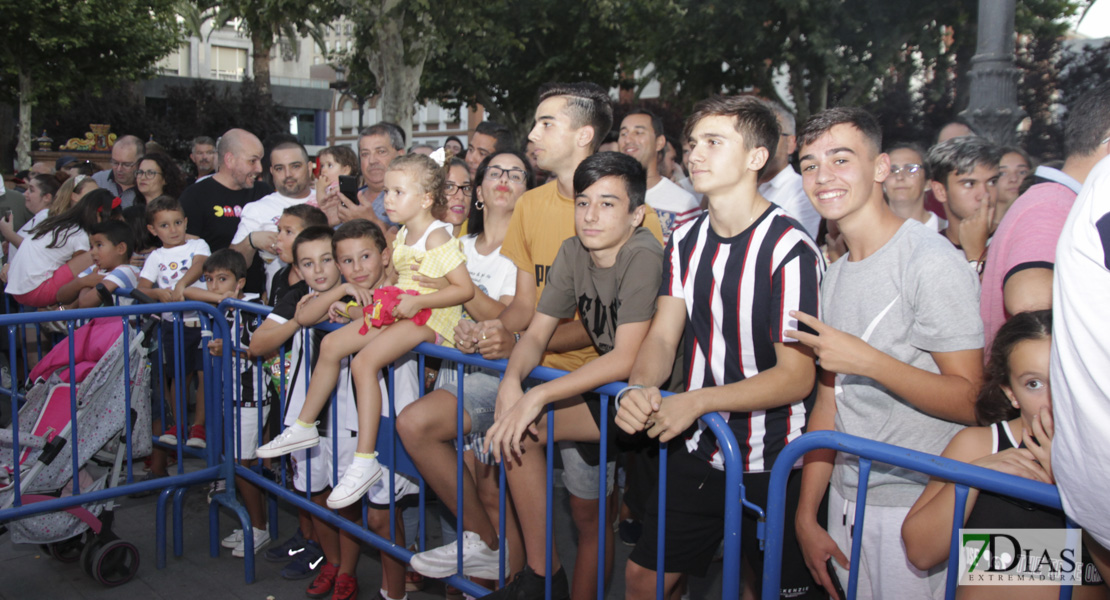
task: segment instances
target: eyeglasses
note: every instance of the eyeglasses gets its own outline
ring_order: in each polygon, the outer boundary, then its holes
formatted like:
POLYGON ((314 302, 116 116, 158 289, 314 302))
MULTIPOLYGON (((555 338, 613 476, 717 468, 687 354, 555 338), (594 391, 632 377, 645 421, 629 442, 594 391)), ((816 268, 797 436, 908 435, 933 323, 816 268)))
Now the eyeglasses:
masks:
POLYGON ((162 172, 150 170, 146 171, 138 170, 135 174, 137 178, 153 178, 162 175, 162 172))
POLYGON ((124 162, 120 162, 113 159, 109 161, 113 168, 121 167, 125 169, 132 169, 136 167, 138 161, 124 162))
POLYGON ((524 184, 526 180, 526 172, 520 168, 503 169, 499 167, 489 167, 486 172, 486 176, 494 180, 499 180, 503 175, 507 175, 511 183, 524 184))
POLYGON ((914 163, 903 165, 891 165, 890 174, 895 176, 903 173, 908 177, 918 174, 923 169, 922 165, 914 163))
POLYGON ((461 190, 465 194, 469 194, 473 187, 471 184, 459 185, 453 182, 449 181, 445 183, 445 191, 447 195, 452 195, 461 190))

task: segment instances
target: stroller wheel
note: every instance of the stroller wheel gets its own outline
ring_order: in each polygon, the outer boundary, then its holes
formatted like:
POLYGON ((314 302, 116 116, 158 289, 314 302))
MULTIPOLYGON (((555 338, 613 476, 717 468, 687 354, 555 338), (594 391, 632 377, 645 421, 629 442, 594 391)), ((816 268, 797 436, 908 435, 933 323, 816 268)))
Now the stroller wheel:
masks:
POLYGON ((138 550, 133 544, 120 540, 114 540, 104 544, 93 554, 91 562, 91 573, 94 579, 106 586, 116 586, 128 582, 138 570, 140 561, 138 550))
POLYGON ((44 550, 54 559, 64 563, 70 563, 75 562, 80 558, 84 544, 83 536, 79 535, 62 541, 49 544, 43 546, 44 550))
POLYGON ((97 553, 104 544, 96 537, 93 537, 85 546, 81 553, 80 560, 81 567, 85 573, 91 577, 95 577, 93 570, 93 561, 97 553))

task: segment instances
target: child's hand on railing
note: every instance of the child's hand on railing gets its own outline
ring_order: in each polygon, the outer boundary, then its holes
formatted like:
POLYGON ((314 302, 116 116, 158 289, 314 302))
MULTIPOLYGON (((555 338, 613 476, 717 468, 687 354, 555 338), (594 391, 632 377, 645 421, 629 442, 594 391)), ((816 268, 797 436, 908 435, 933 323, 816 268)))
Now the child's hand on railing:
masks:
POLYGON ((970 463, 974 465, 1004 473, 1047 483, 1052 483, 1051 477, 1043 466, 1038 463, 1032 451, 1026 448, 1010 448, 987 456, 970 463))
POLYGON ((340 301, 336 301, 329 306, 328 313, 329 322, 344 324, 349 322, 352 320, 348 312, 355 309, 352 307, 348 307, 347 303, 340 301))
POLYGON ((223 339, 213 339, 208 342, 208 349, 211 355, 216 357, 222 356, 223 343, 223 339))

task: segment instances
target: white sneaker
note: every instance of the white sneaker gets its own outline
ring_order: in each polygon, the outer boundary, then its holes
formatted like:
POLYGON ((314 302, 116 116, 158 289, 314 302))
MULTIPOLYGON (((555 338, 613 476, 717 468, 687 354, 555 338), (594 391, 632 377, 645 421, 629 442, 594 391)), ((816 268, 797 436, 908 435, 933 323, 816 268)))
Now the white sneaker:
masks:
POLYGON ((319 437, 315 424, 308 428, 301 427, 300 425, 295 424, 288 427, 279 435, 268 443, 259 447, 256 452, 257 458, 273 458, 318 445, 319 437))
MULTIPOLYGON (((495 580, 499 578, 499 552, 491 549, 476 533, 466 531, 463 535, 463 575, 495 580)), ((441 579, 454 575, 457 571, 457 547, 456 542, 413 555, 409 563, 415 571, 427 577, 441 579)))
MULTIPOLYGON (((272 540, 267 530, 252 527, 253 532, 254 550, 256 554, 272 540)), ((241 538, 239 542, 232 551, 232 557, 244 558, 245 554, 245 539, 241 538)))
POLYGON ((334 509, 339 509, 356 503, 367 493, 371 485, 380 479, 383 471, 376 458, 362 458, 356 457, 327 499, 327 507, 334 509))
POLYGON ((221 541, 221 545, 223 548, 232 549, 242 545, 243 541, 243 529, 236 529, 221 541))

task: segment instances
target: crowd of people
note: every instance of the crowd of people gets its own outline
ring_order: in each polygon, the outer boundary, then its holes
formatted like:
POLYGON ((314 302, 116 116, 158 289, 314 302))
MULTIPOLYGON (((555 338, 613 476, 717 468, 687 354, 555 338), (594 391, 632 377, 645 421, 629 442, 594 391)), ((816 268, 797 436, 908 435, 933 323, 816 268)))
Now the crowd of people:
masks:
MULTIPOLYGON (((259 325, 247 318, 233 336, 249 351, 242 357, 286 364, 286 414, 275 414, 277 387, 256 384, 254 360, 242 360, 237 459, 250 468, 291 454, 294 488, 358 523, 362 499, 369 500, 368 527, 386 537, 390 529, 390 489, 398 502, 416 493, 415 481, 389 472, 374 452, 382 415, 388 415, 385 368, 394 364, 396 430, 424 480, 451 515, 443 521, 445 545, 414 554, 409 566, 383 554, 382 599, 401 600, 422 579, 456 574, 460 535, 464 573, 493 588, 501 567, 499 545, 503 532, 510 578, 488 597, 544 598, 549 540, 545 537, 545 457, 549 418, 580 548, 569 580, 557 552, 551 552, 552 598, 587 598, 595 595, 598 570, 610 576, 613 537, 635 546, 625 567, 626 598, 652 598, 662 570, 665 597, 677 597, 714 560, 723 532, 725 474, 716 436, 698 418, 721 414, 739 443, 747 500, 765 507, 770 472, 783 448, 807 431, 835 430, 1058 485, 1069 516, 1086 530, 1084 562, 1098 566, 1075 592, 1085 598, 1108 597, 1103 580, 1110 529, 1100 502, 1110 490, 1102 441, 1110 431, 1102 298, 1110 290, 1110 83, 1090 89, 1066 110, 1066 157, 1061 163, 1036 164, 1037 148, 999 147, 963 123, 951 123, 928 149, 913 141, 886 140, 875 118, 859 108, 839 107, 817 113, 800 125, 786 107, 751 95, 714 97, 697 104, 681 132, 665 132, 659 116, 646 109, 633 109, 615 123, 610 95, 593 83, 549 84, 541 92, 526 142, 504 126, 482 121, 464 145, 452 137, 439 150, 420 143, 407 150, 403 130, 385 121, 362 130, 355 149, 332 145, 315 158, 293 139, 265 144, 247 130, 231 129, 216 139, 201 137, 191 151, 195 178, 132 135, 119 138, 108 170, 71 175, 58 171, 29 175, 22 199, 3 198, 6 292, 26 308, 67 309, 100 305, 96 287, 140 289, 157 302, 247 300, 273 308, 259 325), (423 398, 411 352, 422 341, 508 362, 503 372, 443 363, 423 398), (614 381, 628 381, 607 411, 593 389, 614 381), (497 465, 505 466, 508 486, 504 531, 500 530, 497 465), (658 444, 667 444, 665 507, 658 503, 658 444), (568 372, 545 382, 529 378, 538 365, 568 372), (659 511, 665 511, 665 547, 657 548, 659 511), (457 391, 462 390, 463 431, 456 431, 457 391), (457 490, 456 459, 464 451, 466 469, 457 490), (599 530, 620 523, 598 551, 599 530), (612 522, 601 522, 599 503, 609 503, 612 522), (313 326, 343 323, 327 335, 313 326)), ((954 512, 953 484, 876 463, 868 479, 858 598, 936 598, 942 596, 954 512)), ((847 581, 859 484, 858 459, 822 450, 795 465, 788 486, 781 598, 833 598, 847 581)), ((253 525, 222 540, 235 556, 244 556, 247 536, 269 559, 288 561, 281 574, 311 580, 309 597, 355 598, 357 539, 303 510, 298 531, 288 542, 271 545, 261 492, 245 480, 237 483, 253 525)), ((972 490, 964 520, 967 527, 1063 528, 1064 514, 972 490)), ((222 355, 221 341, 203 342, 196 315, 164 313, 163 328, 184 320, 183 382, 169 381, 167 398, 200 389, 203 354, 222 355)), ((158 427, 162 443, 205 447, 203 396, 191 414, 178 414, 158 427)), ((742 542, 745 593, 761 593, 762 552, 754 516, 745 512, 742 542)), ((152 458, 150 477, 165 476, 166 452, 152 458)), ((961 587, 960 597, 977 598, 987 588, 961 587)))

